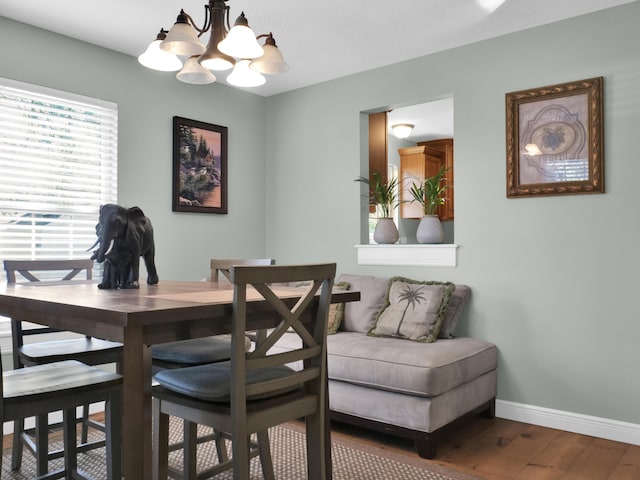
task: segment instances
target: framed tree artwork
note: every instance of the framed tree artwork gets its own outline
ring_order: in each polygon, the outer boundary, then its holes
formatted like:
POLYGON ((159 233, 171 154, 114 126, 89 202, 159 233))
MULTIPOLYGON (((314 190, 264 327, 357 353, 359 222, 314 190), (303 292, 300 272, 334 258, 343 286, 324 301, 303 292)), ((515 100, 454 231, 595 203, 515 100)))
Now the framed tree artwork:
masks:
POLYGON ((603 77, 589 79, 509 93, 506 97, 507 181, 507 197, 512 198, 531 196, 591 193, 604 193, 603 97, 603 77))
POLYGON ((228 214, 227 145, 228 131, 227 127, 207 123, 175 116, 173 120, 173 183, 172 210, 178 212, 190 212, 228 214))

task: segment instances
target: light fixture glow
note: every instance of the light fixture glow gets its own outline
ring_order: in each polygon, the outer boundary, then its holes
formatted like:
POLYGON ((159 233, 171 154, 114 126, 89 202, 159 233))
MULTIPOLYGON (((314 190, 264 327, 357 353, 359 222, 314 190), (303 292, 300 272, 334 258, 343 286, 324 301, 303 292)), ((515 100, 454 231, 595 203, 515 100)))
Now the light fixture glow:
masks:
POLYGON ((215 75, 210 71, 199 64, 197 56, 193 56, 186 61, 184 66, 180 72, 176 76, 177 79, 184 83, 195 84, 201 85, 202 84, 209 84, 216 81, 215 75))
POLYGON ((183 65, 179 58, 175 55, 160 49, 160 44, 165 38, 167 32, 162 29, 155 40, 151 42, 147 49, 138 58, 139 63, 148 68, 160 71, 177 71, 181 69, 183 65))
POLYGON ((411 133, 414 127, 414 124, 396 124, 391 126, 392 134, 398 138, 407 138, 411 133))
POLYGON ((249 68, 250 59, 243 59, 236 62, 236 64, 231 74, 227 77, 227 81, 232 85, 240 87, 256 87, 264 84, 266 81, 265 77, 260 73, 249 68))
POLYGON ((236 21, 234 26, 227 35, 218 45, 219 50, 223 53, 235 57, 247 59, 251 59, 259 57, 263 55, 264 51, 257 41, 256 36, 248 25, 243 11, 236 21))
POLYGON ((254 70, 263 74, 278 74, 286 72, 289 68, 276 44, 272 34, 269 34, 266 39, 265 44, 263 47, 264 53, 262 56, 255 59, 250 63, 249 67, 254 70))
POLYGON ((188 22, 188 17, 182 9, 176 23, 169 31, 164 41, 160 44, 160 48, 165 51, 177 55, 189 56, 202 54, 205 50, 205 47, 199 39, 195 30, 188 22))
MULTIPOLYGON (((266 80, 262 74, 276 74, 285 72, 289 68, 275 42, 271 33, 256 36, 249 26, 243 11, 237 19, 234 27, 227 31, 230 25, 228 0, 208 0, 204 24, 200 27, 196 25, 192 17, 182 9, 173 26, 162 41, 153 45, 153 50, 176 56, 189 57, 184 66, 177 76, 178 80, 198 84, 211 83, 216 80, 214 75, 209 76, 202 73, 199 68, 216 71, 234 69, 227 79, 231 85, 246 87, 262 85, 266 80), (210 31, 209 41, 206 48, 199 37, 210 31), (258 39, 266 37, 264 48, 258 43, 258 39)), ((149 68, 168 71, 180 70, 180 66, 173 62, 170 68, 168 60, 159 67, 147 59, 147 51, 139 56, 140 63, 149 68)))
POLYGON ((542 152, 536 143, 530 143, 525 146, 525 154, 531 156, 537 156, 542 155, 542 152))

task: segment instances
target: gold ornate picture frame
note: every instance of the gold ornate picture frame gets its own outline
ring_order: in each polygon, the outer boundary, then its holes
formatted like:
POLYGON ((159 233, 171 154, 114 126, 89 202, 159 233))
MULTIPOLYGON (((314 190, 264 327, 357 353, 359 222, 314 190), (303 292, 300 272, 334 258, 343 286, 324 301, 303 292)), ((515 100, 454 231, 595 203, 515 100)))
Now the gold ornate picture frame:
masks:
POLYGON ((508 93, 506 94, 507 198, 535 196, 594 193, 604 193, 603 96, 603 77, 589 79, 508 93))

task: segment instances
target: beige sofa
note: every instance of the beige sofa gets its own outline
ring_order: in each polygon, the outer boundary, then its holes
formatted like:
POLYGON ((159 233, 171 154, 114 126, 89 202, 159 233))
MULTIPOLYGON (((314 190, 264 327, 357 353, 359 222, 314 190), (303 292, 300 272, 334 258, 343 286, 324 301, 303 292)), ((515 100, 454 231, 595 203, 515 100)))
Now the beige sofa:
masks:
MULTIPOLYGON (((391 278, 342 274, 335 284, 348 284, 350 289, 361 293, 361 302, 346 303, 338 332, 328 335, 328 365, 330 408, 333 419, 413 439, 420 457, 433 458, 436 453, 437 436, 448 426, 465 415, 485 411, 492 417, 495 411, 497 350, 495 345, 482 340, 452 336, 470 295, 470 287, 458 284, 446 303, 443 299, 441 311, 432 310, 440 315, 441 323, 436 329, 437 340, 429 343, 401 338, 367 335, 380 321, 379 314, 389 306, 391 278)), ((295 344, 285 337, 276 346, 276 351, 294 348, 295 344)))

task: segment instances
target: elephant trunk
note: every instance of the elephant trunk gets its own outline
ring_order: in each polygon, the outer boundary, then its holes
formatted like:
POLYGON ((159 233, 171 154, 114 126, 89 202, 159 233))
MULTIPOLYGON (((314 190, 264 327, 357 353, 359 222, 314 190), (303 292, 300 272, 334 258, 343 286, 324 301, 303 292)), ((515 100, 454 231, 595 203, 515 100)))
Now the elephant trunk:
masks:
POLYGON ((98 238, 93 245, 86 250, 87 252, 92 250, 93 249, 100 243, 100 239, 98 238))

